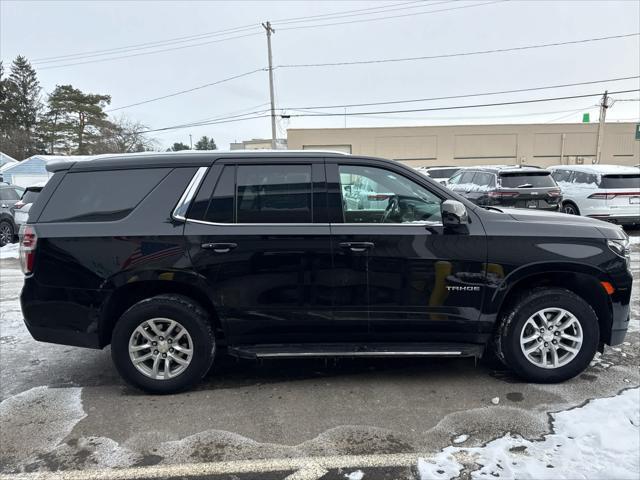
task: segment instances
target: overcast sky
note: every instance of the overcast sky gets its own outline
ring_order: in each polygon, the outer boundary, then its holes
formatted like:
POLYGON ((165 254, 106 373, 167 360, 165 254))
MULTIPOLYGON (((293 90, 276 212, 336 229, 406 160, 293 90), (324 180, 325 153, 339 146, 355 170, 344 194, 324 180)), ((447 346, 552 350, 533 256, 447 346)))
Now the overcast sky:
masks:
MULTIPOLYGON (((112 95, 111 109, 211 83, 267 66, 266 38, 259 22, 271 20, 276 31, 273 37, 274 65, 302 64, 415 57, 500 49, 635 33, 640 31, 640 1, 458 1, 436 0, 420 2, 396 1, 253 2, 55 1, 37 2, 1 0, 0 5, 0 56, 7 65, 19 53, 34 62, 44 92, 51 92, 56 84, 70 84, 84 91, 112 95), (121 50, 104 56, 93 52, 166 41, 151 48, 121 50), (47 63, 37 59, 70 55, 91 52, 91 57, 68 57, 47 63), (237 27, 248 28, 212 36, 208 34, 237 27), (289 20, 328 14, 344 15, 289 20), (173 39, 201 35, 178 43, 173 39), (381 17, 397 17, 373 21, 362 21, 381 17)), ((390 63, 304 68, 280 68, 275 71, 277 109, 390 101, 470 94, 582 82, 640 75, 640 36, 511 52, 390 63)), ((139 121, 154 129, 268 109, 268 73, 264 71, 174 97, 112 112, 139 121)), ((591 121, 597 121, 597 97, 531 104, 346 118, 347 126, 377 126, 490 123, 566 122, 581 121, 582 112, 591 112, 591 121)), ((640 88, 638 78, 624 81, 511 94, 346 109, 351 112, 425 108, 514 101, 640 88)), ((270 137, 270 120, 266 117, 237 122, 172 130, 153 134, 164 148, 175 141, 189 142, 189 135, 214 137, 219 148, 227 149, 231 141, 270 137)), ((321 127, 344 127, 345 116, 317 118, 297 117, 278 120, 279 136, 286 136, 286 128, 321 127)), ((640 102, 619 101, 609 110, 608 120, 637 121, 640 117, 640 102)), ((625 101, 639 98, 638 92, 612 95, 625 101)), ((327 111, 343 113, 342 108, 327 111)))

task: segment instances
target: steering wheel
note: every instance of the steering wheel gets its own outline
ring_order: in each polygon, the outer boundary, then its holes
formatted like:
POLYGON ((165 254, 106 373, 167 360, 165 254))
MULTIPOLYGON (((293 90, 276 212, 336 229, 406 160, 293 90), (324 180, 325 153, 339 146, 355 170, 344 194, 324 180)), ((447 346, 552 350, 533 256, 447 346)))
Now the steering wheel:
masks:
POLYGON ((389 202, 385 210, 381 219, 381 223, 386 223, 388 219, 392 212, 397 211, 399 206, 399 201, 397 196, 394 196, 390 197, 389 202))

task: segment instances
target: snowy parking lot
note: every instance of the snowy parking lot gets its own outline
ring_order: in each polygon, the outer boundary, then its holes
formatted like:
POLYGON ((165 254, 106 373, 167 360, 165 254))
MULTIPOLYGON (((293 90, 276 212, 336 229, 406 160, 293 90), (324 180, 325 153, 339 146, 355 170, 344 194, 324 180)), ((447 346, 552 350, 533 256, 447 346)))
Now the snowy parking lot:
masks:
MULTIPOLYGON (((197 389, 180 395, 147 396, 127 386, 120 379, 112 365, 109 352, 40 343, 32 340, 23 324, 19 304, 22 275, 18 266, 16 244, 0 248, 0 428, 0 478, 61 478, 111 478, 312 479, 445 479, 460 478, 577 479, 638 479, 640 475, 640 283, 635 286, 630 330, 623 345, 606 348, 583 374, 564 384, 542 385, 523 383, 505 370, 475 364, 472 359, 441 360, 413 359, 270 361, 260 363, 219 357, 212 371, 197 389)), ((640 230, 632 234, 632 270, 637 283, 640 279, 640 230)))

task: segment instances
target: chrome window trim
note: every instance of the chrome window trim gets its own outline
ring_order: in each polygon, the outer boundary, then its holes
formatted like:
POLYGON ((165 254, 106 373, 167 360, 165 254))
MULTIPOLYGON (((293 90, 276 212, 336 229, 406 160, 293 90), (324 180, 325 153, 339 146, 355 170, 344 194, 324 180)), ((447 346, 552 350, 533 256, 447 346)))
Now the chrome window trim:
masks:
POLYGON ((429 222, 413 223, 307 223, 219 223, 187 218, 187 217, 177 212, 184 208, 184 212, 187 211, 207 172, 210 167, 199 167, 186 188, 176 206, 173 210, 171 216, 175 220, 213 226, 228 227, 245 226, 243 227, 256 226, 270 227, 277 226, 293 227, 298 226, 304 227, 315 226, 340 226, 351 227, 355 226, 372 227, 386 226, 387 227, 395 226, 410 227, 434 227, 443 226, 442 223, 429 222))
POLYGON ((182 208, 185 214, 186 213, 194 196, 201 184, 209 167, 199 167, 195 174, 193 176, 177 204, 172 212, 171 217, 177 220, 184 221, 188 220, 185 216, 178 213, 182 208))
POLYGON ((189 222, 206 225, 225 227, 231 227, 242 226, 246 227, 253 226, 289 226, 287 227, 296 226, 306 227, 313 226, 329 226, 333 227, 342 226, 349 227, 358 226, 373 227, 384 226, 421 227, 434 227, 443 226, 442 223, 369 223, 218 223, 186 218, 182 219, 183 220, 189 222))

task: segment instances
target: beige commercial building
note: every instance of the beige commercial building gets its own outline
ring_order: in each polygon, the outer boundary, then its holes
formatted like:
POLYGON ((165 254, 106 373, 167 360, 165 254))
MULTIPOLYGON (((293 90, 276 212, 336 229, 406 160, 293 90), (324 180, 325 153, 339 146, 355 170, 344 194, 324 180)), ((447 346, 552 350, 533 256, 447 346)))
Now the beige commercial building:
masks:
MULTIPOLYGON (((447 165, 510 164, 529 164, 543 166, 559 164, 590 164, 596 159, 598 123, 573 123, 569 124, 521 124, 354 128, 310 129, 288 129, 288 149, 324 149, 394 159, 413 166, 447 165)), ((601 149, 601 163, 628 165, 640 164, 640 134, 637 123, 609 123, 605 125, 601 149)))

